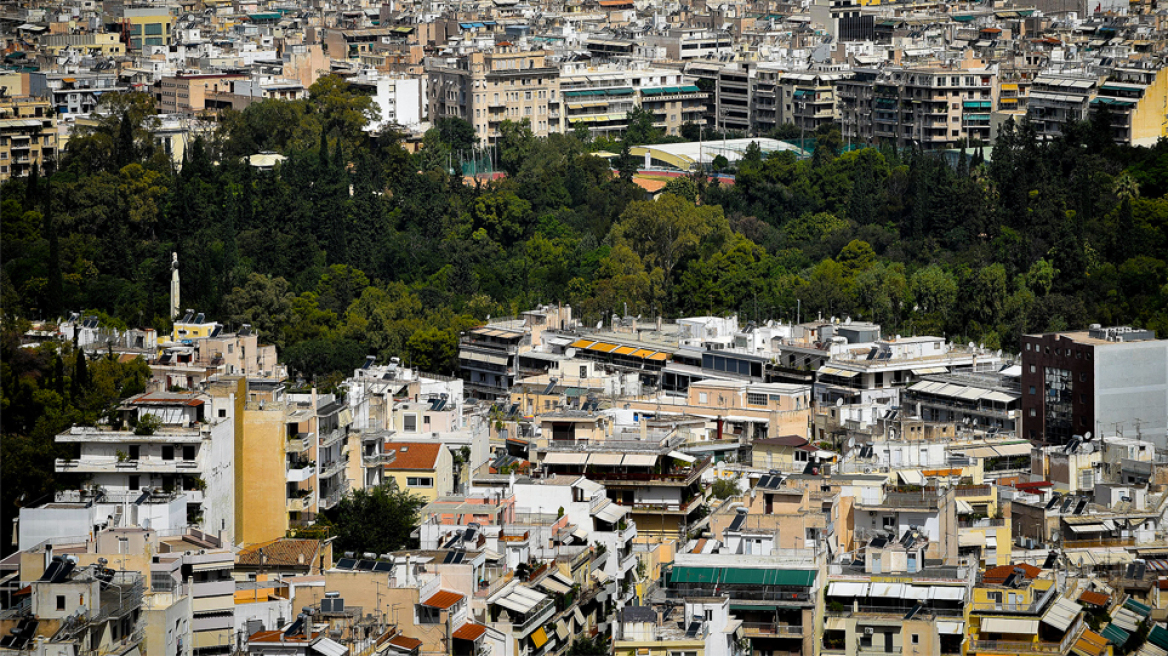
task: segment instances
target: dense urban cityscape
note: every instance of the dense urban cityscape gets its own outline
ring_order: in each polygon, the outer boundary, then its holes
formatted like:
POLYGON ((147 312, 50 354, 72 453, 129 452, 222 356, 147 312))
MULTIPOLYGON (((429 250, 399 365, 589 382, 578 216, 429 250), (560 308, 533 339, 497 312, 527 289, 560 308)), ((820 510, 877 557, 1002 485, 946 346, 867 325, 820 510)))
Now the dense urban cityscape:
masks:
POLYGON ((867 0, 424 0, 0 0, 0 656, 1168 656, 1168 325, 1168 9, 1153 0, 936 2, 867 0))

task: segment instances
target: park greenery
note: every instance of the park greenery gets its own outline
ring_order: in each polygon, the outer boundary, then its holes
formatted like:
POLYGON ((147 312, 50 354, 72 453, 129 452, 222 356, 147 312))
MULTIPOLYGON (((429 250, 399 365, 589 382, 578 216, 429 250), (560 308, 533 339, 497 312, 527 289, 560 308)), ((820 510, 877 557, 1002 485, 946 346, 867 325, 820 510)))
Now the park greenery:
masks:
POLYGON ((29 322, 83 310, 113 327, 146 326, 168 333, 170 253, 180 254, 183 304, 229 326, 250 323, 296 372, 310 381, 353 369, 368 353, 445 375, 456 371, 459 334, 491 317, 513 316, 540 303, 565 302, 589 325, 619 312, 645 316, 738 315, 743 322, 841 316, 880 322, 886 334, 931 334, 1016 351, 1021 333, 1106 324, 1131 324, 1168 332, 1168 141, 1146 149, 1113 145, 1105 111, 1045 142, 1027 122, 1007 125, 992 149, 975 145, 959 155, 887 147, 846 148, 836 127, 819 129, 811 158, 750 148, 738 163, 718 162, 735 175, 734 185, 718 185, 701 175, 673 179, 656 201, 634 182, 633 146, 666 140, 645 112, 633 112, 625 139, 595 139, 584 129, 537 139, 526 122, 504 122, 490 159, 505 175, 493 180, 464 178, 457 162, 480 151, 470 124, 450 117, 437 119, 416 150, 396 131, 365 132, 374 110, 372 100, 331 75, 315 83, 303 101, 264 100, 226 115, 185 149, 180 168, 152 141, 153 101, 148 94, 105 94, 105 117, 81 127, 51 168, 0 187, 1 238, 6 246, 0 276, 4 331, 1 356, 5 508, 52 490, 53 433, 106 416, 116 399, 142 388, 146 367, 90 352, 88 369, 71 345, 22 348, 29 322), (254 169, 246 157, 269 150, 287 157, 273 172, 254 169), (612 163, 593 154, 600 150, 621 154, 612 163))

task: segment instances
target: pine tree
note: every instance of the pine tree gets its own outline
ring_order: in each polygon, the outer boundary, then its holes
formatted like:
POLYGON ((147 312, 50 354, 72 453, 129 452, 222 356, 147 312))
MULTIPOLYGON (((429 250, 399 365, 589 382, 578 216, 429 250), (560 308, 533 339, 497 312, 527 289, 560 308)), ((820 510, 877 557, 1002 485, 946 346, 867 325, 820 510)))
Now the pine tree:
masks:
POLYGON ((128 112, 122 114, 122 116, 120 124, 115 156, 118 170, 126 166, 135 161, 135 146, 133 128, 128 112))
POLYGON ((39 185, 39 166, 37 162, 34 162, 27 182, 25 200, 24 206, 26 211, 35 209, 38 204, 40 192, 39 185))
POLYGON ((54 389, 59 396, 63 399, 65 394, 64 385, 64 365, 59 353, 54 356, 54 389))
POLYGON ((45 308, 46 318, 56 318, 59 314, 63 301, 63 281, 60 263, 59 240, 52 212, 52 185, 50 180, 44 195, 43 218, 43 228, 49 247, 49 256, 47 264, 49 277, 45 308))

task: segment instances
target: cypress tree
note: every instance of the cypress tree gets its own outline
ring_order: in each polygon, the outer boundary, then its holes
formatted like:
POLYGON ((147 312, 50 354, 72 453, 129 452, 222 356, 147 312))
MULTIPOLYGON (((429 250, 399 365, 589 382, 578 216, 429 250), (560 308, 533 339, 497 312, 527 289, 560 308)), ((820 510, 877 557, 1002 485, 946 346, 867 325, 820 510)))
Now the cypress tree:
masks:
POLYGON ((49 247, 49 256, 47 264, 49 277, 45 308, 46 318, 56 318, 59 314, 63 301, 63 282, 60 264, 59 241, 52 213, 52 185, 50 180, 44 195, 43 228, 49 247))
POLYGON ((75 405, 88 387, 88 377, 86 357, 82 348, 78 348, 76 354, 74 373, 71 383, 71 396, 75 405))
POLYGON ((122 116, 119 131, 116 149, 116 162, 118 170, 133 162, 135 158, 135 151, 133 127, 127 111, 122 116))

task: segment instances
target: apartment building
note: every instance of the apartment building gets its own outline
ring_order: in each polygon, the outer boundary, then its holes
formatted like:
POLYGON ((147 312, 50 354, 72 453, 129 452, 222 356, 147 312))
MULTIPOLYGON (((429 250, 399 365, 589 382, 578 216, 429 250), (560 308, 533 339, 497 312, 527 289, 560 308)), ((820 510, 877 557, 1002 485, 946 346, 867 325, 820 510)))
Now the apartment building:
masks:
POLYGON ((434 122, 445 116, 452 116, 471 122, 482 145, 493 143, 499 138, 499 126, 505 119, 517 123, 527 119, 535 136, 545 136, 553 131, 549 105, 559 98, 559 68, 549 62, 550 51, 500 47, 489 53, 477 51, 465 55, 427 58, 424 68, 428 77, 429 115, 434 122))
POLYGON ((733 48, 734 40, 732 35, 725 31, 696 27, 679 27, 670 29, 663 35, 646 35, 642 41, 648 47, 664 48, 666 59, 674 61, 709 60, 717 60, 731 53, 733 48))
POLYGON ((713 127, 722 130, 731 130, 745 132, 751 130, 752 80, 757 72, 752 66, 740 64, 732 64, 724 67, 719 71, 716 83, 715 123, 713 127))
POLYGON ((416 127, 429 118, 429 106, 426 85, 428 79, 363 72, 349 81, 354 89, 369 94, 377 104, 378 117, 365 128, 372 132, 400 127, 410 129, 416 127))
POLYGON ((1165 114, 1165 108, 1168 104, 1168 73, 1162 68, 1132 68, 1116 67, 1098 89, 1097 96, 1090 101, 1092 114, 1105 109, 1110 113, 1113 136, 1116 143, 1132 146, 1154 146, 1161 137, 1168 136, 1168 121, 1165 114))
POLYGON ((229 97, 233 92, 233 81, 249 80, 248 75, 233 74, 181 74, 163 77, 160 83, 159 112, 166 114, 180 114, 190 116, 200 115, 207 111, 214 112, 225 107, 231 107, 232 103, 229 97))
POLYGON ((103 14, 107 30, 121 34, 129 50, 140 52, 144 46, 168 46, 172 44, 172 28, 174 24, 174 17, 165 6, 132 6, 124 4, 108 3, 103 14))
POLYGON ((1139 436, 1163 449, 1166 437, 1168 408, 1168 340, 1157 339, 1153 331, 1121 327, 1103 327, 1095 323, 1088 330, 1024 336, 1022 342, 1021 404, 1023 437, 1052 444, 1065 444, 1089 432, 1096 436, 1121 434, 1126 437, 1139 436))
POLYGON ((1069 123, 1088 119, 1092 99, 1096 95, 1099 85, 1099 78, 1095 76, 1050 74, 1044 74, 1038 76, 1031 85, 1027 100, 1026 115, 1034 126, 1041 139, 1051 139, 1061 135, 1063 127, 1069 123))
POLYGON ((701 92, 692 79, 672 69, 610 65, 593 67, 565 65, 561 70, 559 100, 551 103, 550 111, 555 125, 553 131, 568 132, 581 124, 586 125, 594 136, 619 136, 627 127, 627 113, 637 106, 653 114, 655 127, 670 136, 679 135, 681 126, 686 123, 696 123, 704 120, 706 94, 701 92))
POLYGON ((125 54, 125 44, 121 41, 120 34, 115 32, 90 32, 78 34, 46 34, 38 39, 38 46, 46 52, 54 56, 58 55, 62 51, 68 49, 90 56, 119 56, 125 54))
POLYGON ((34 165, 44 166, 48 162, 55 161, 58 153, 57 123, 52 104, 46 100, 27 98, 0 98, 0 182, 10 178, 28 176, 34 165))
POLYGON ((127 87, 119 81, 117 75, 110 73, 77 73, 73 74, 51 73, 44 76, 47 95, 51 100, 55 113, 72 117, 85 116, 91 113, 97 108, 102 94, 127 91, 127 87))
POLYGON ((76 426, 56 436, 57 443, 76 445, 76 456, 56 460, 55 470, 60 474, 79 474, 91 481, 85 485, 100 492, 93 503, 109 505, 114 526, 148 524, 160 529, 163 522, 171 529, 191 524, 230 540, 234 533, 234 462, 236 395, 206 397, 200 394, 155 392, 138 395, 124 402, 113 425, 76 426), (174 493, 178 500, 168 502, 162 513, 151 518, 144 516, 126 516, 122 502, 128 498, 156 495, 168 498, 174 493))

